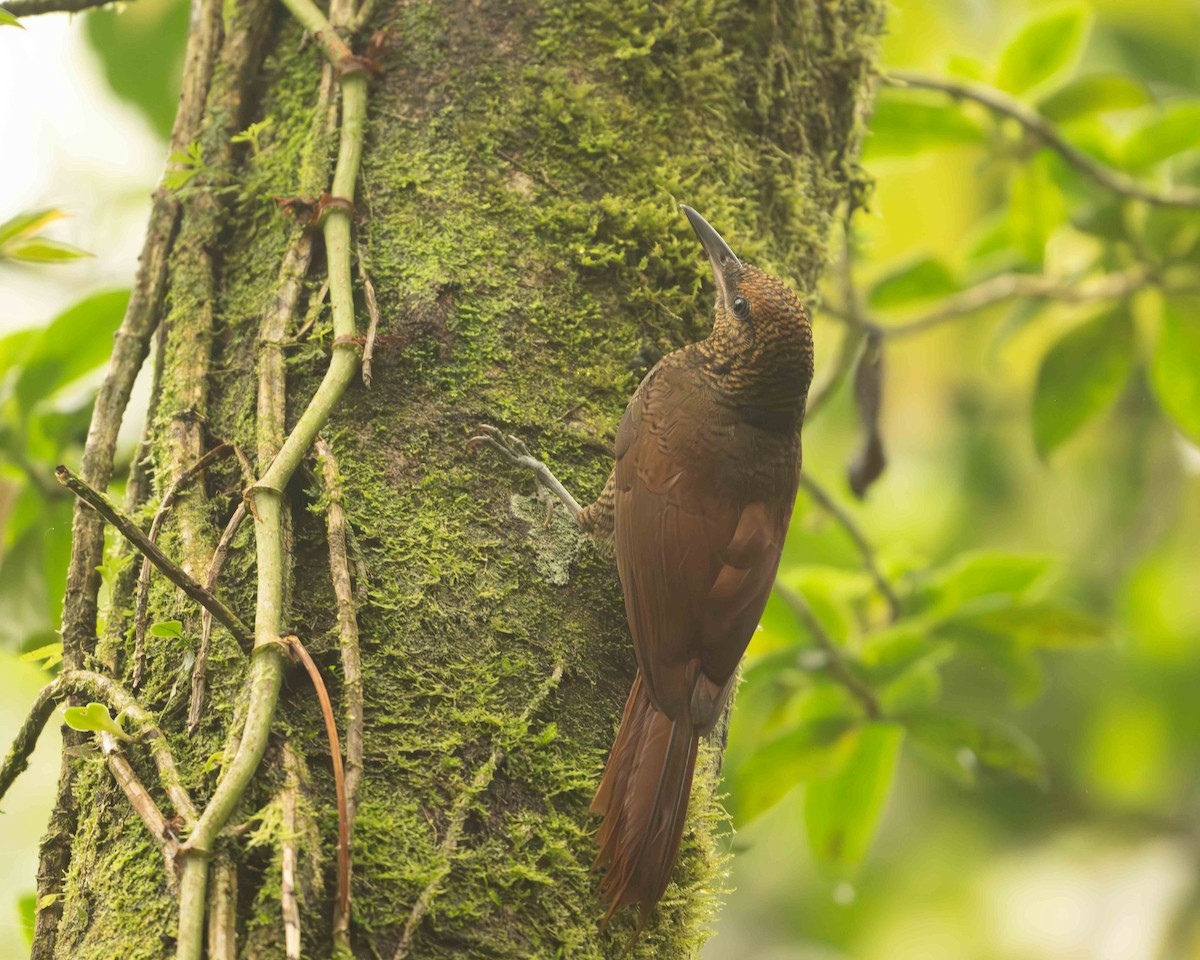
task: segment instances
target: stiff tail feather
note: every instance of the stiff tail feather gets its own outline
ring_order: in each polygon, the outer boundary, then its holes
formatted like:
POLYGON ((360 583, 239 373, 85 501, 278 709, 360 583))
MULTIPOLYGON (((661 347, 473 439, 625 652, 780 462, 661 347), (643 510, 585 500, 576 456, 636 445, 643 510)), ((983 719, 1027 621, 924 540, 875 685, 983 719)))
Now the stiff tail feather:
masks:
POLYGON ((635 938, 640 934, 652 910, 664 892, 679 851, 697 755, 698 739, 688 710, 674 721, 653 705, 640 671, 627 700, 621 724, 590 811, 604 817, 597 836, 600 849, 593 867, 607 867, 600 885, 600 898, 608 904, 605 923, 624 905, 639 904, 641 914, 635 938))

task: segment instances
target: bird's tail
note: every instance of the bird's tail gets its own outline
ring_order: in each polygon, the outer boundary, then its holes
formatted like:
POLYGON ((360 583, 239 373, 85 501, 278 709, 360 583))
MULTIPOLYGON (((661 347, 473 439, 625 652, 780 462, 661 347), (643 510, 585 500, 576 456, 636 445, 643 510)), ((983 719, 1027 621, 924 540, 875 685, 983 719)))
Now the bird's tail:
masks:
POLYGON ((600 885, 600 898, 608 903, 606 923, 622 905, 640 904, 641 915, 635 939, 645 925, 651 911, 664 892, 679 851, 697 755, 698 739, 688 710, 681 711, 681 717, 673 721, 653 705, 640 671, 629 694, 618 733, 590 811, 605 817, 597 835, 600 848, 594 867, 608 867, 600 885))

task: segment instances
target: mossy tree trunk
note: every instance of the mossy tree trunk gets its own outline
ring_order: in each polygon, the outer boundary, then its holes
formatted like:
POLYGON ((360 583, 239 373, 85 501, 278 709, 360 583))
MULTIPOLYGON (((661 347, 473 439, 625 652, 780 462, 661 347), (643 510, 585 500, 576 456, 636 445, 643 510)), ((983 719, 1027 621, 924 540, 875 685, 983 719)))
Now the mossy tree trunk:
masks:
MULTIPOLYGON (((881 16, 874 0, 440 3, 381 0, 371 23, 391 37, 371 93, 355 235, 382 312, 370 389, 353 383, 325 430, 343 484, 365 683, 365 766, 355 823, 352 939, 355 955, 431 957, 616 957, 626 941, 628 920, 598 933, 588 806, 633 673, 633 660, 615 571, 557 516, 547 528, 529 479, 465 448, 475 423, 494 422, 522 436, 585 501, 608 475, 613 428, 639 378, 658 354, 704 335, 710 311, 705 260, 676 204, 685 200, 711 219, 741 254, 813 292, 834 218, 863 188, 856 162, 862 105, 881 16)), ((229 441, 255 459, 260 365, 275 351, 286 356, 287 425, 303 410, 328 362, 331 334, 317 295, 325 274, 319 240, 283 344, 263 342, 263 317, 276 306, 281 264, 300 228, 280 215, 273 198, 301 193, 305 172, 323 168, 331 149, 319 103, 322 62, 282 8, 229 5, 199 138, 206 169, 177 197, 182 214, 170 254, 154 415, 148 429, 149 516, 174 478, 208 447, 229 441), (231 142, 231 135, 257 122, 257 143, 231 142)), ((177 908, 154 843, 99 763, 70 759, 70 817, 61 810, 43 865, 56 923, 39 924, 39 956, 157 958, 173 953, 177 908)), ((329 956, 336 827, 330 760, 312 687, 299 670, 286 676, 271 746, 234 822, 248 825, 220 847, 237 864, 237 932, 242 956, 283 956, 279 849, 285 830, 279 793, 289 775, 298 781, 299 888, 305 956, 329 956)), ((200 613, 155 575, 149 621, 183 620, 184 641, 151 638, 140 700, 159 717, 199 806, 212 790, 248 663, 228 633, 215 629, 202 720, 194 737, 184 728, 200 613)), ((285 623, 312 651, 341 703, 338 604, 331 583, 321 470, 315 462, 288 487, 292 549, 285 623)), ((713 800, 716 748, 708 747, 679 870, 638 955, 681 958, 696 953, 718 898, 722 818, 713 800)), ((201 576, 245 482, 231 458, 183 494, 159 541, 184 566, 201 576)), ((256 569, 250 522, 235 538, 216 591, 248 622, 254 617, 256 569)), ((83 655, 129 681, 135 653, 125 634, 133 585, 120 578, 104 632, 114 643, 83 655)), ((356 290, 360 332, 367 316, 362 288, 356 290)))

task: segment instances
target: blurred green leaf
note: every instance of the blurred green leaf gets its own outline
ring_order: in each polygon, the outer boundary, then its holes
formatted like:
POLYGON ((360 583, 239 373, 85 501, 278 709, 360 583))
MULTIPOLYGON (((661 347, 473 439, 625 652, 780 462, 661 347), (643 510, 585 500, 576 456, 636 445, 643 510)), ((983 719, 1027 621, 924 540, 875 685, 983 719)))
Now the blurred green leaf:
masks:
POLYGON ((926 713, 904 716, 903 722, 914 744, 938 760, 948 771, 964 782, 974 784, 976 768, 981 767, 1009 774, 1045 788, 1048 779, 1045 761, 1039 748, 1030 738, 1012 725, 1000 720, 970 718, 952 714, 926 713))
POLYGON ((15 26, 21 29, 25 29, 18 19, 18 18, 6 10, 0 9, 0 26, 15 26))
POLYGON ((962 553, 944 567, 932 571, 923 578, 912 598, 911 605, 914 613, 925 612, 930 618, 942 618, 953 615, 970 602, 983 598, 998 597, 1011 601, 1025 598, 1044 582, 1054 563, 1051 557, 1040 555, 981 550, 962 553))
POLYGON ((1104 621, 1084 611, 1069 607, 1044 602, 1031 605, 983 612, 971 618, 973 624, 981 628, 1012 636, 1028 644, 1044 649, 1074 649, 1105 642, 1110 635, 1104 621))
POLYGON ((983 143, 985 139, 984 129, 957 106, 939 100, 892 90, 883 90, 876 104, 870 122, 870 134, 864 146, 864 156, 870 159, 913 155, 930 149, 983 143))
POLYGON ((169 136, 176 111, 181 84, 184 53, 189 15, 188 4, 182 0, 140 0, 135 4, 124 5, 121 10, 107 9, 91 11, 84 20, 84 31, 114 93, 137 108, 159 136, 165 139, 169 136))
POLYGON ((858 865, 866 855, 879 825, 893 781, 904 736, 903 727, 893 724, 873 724, 861 730, 852 754, 839 772, 829 779, 815 781, 807 787, 805 799, 805 823, 810 843, 817 860, 823 867, 842 875, 858 865))
POLYGON ((1067 123, 1080 117, 1139 107, 1153 102, 1153 98, 1144 84, 1129 75, 1114 73, 1087 75, 1071 81, 1039 102, 1038 109, 1047 118, 1058 123, 1067 123))
POLYGON ((933 652, 937 648, 928 625, 905 620, 870 634, 861 643, 860 660, 868 681, 874 684, 885 683, 895 679, 921 659, 933 652))
POLYGON ((46 225, 66 216, 63 211, 55 208, 43 208, 29 211, 24 211, 10 218, 0 225, 0 249, 13 240, 26 238, 35 234, 46 225))
POLYGON ((1153 118, 1129 134, 1123 148, 1123 165, 1130 170, 1145 169, 1187 150, 1200 148, 1200 102, 1188 102, 1173 106, 1161 115, 1153 118))
POLYGON ((11 241, 0 248, 0 258, 21 262, 36 263, 60 263, 93 256, 93 254, 66 243, 42 237, 31 238, 11 241))
POLYGON ((874 309, 887 310, 928 299, 943 297, 958 290, 960 286, 949 268, 943 261, 929 257, 924 257, 890 272, 875 283, 868 295, 868 305, 874 309))
POLYGON ((880 691, 879 698, 883 713, 888 716, 931 708, 940 699, 942 690, 941 676, 938 669, 939 663, 950 655, 950 649, 940 646, 936 651, 916 662, 880 691))
POLYGON ((109 357, 112 347, 111 337, 121 323, 129 298, 129 290, 116 290, 90 296, 64 311, 46 327, 37 343, 30 349, 24 366, 16 382, 15 393, 22 408, 28 412, 38 400, 48 396, 99 366, 109 357))
POLYGON ((178 620, 171 620, 167 621, 160 621, 152 624, 149 631, 152 636, 160 638, 168 638, 179 639, 183 637, 182 626, 182 622, 178 620))
POLYGON ((1000 54, 996 85, 1009 93, 1020 94, 1061 74, 1073 67, 1083 49, 1091 23, 1091 13, 1084 5, 1074 4, 1041 13, 1026 23, 1000 54))
POLYGON ((1161 408, 1174 423, 1193 443, 1200 444, 1200 298, 1174 298, 1166 303, 1163 314, 1161 330, 1153 361, 1151 381, 1155 395, 1161 408))
POLYGON ((51 643, 42 645, 21 655, 20 659, 25 662, 37 663, 43 670, 49 671, 61 663, 63 656, 63 649, 61 640, 51 643))
POLYGON ((23 362, 32 345, 43 335, 41 329, 35 327, 17 331, 0 338, 0 382, 8 370, 23 362))
POLYGON ((1046 457, 1114 402, 1128 377, 1132 362, 1133 326, 1125 309, 1117 308, 1085 322, 1065 335, 1047 353, 1039 370, 1032 409, 1035 444, 1040 455, 1046 457))
POLYGON ((1012 245, 1018 249, 1030 264, 1040 266, 1044 260, 1046 246, 1050 236, 1066 221, 1067 205, 1059 185, 1055 182, 1052 172, 1053 159, 1043 151, 1018 168, 1011 179, 1008 214, 1008 224, 1012 245))
POLYGON ((774 805, 799 783, 832 776, 851 755, 857 742, 859 730, 854 719, 847 717, 831 717, 800 724, 769 741, 754 752, 732 772, 732 808, 737 824, 745 824, 774 805))

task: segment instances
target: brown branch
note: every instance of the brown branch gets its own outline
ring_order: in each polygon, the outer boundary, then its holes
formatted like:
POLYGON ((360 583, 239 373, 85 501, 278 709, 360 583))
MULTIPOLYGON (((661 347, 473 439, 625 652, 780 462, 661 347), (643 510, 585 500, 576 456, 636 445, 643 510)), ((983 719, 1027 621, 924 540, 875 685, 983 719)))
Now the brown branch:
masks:
POLYGON ((149 793, 139 779, 129 763, 120 752, 116 736, 106 732, 98 732, 97 737, 101 752, 111 773, 132 807, 149 831, 164 857, 168 882, 173 888, 175 883, 174 861, 179 847, 174 831, 149 793))
POLYGON ((200 605, 210 611, 216 619, 226 627, 248 654, 253 647, 253 634, 229 608, 190 576, 155 545, 132 520, 119 511, 105 496, 89 486, 63 465, 56 467, 56 477, 60 483, 89 505, 157 566, 166 577, 200 605))
POLYGON ((338 843, 338 883, 337 906, 344 916, 349 916, 350 892, 349 884, 350 866, 349 818, 347 804, 346 784, 342 762, 341 746, 332 706, 324 681, 315 663, 297 637, 293 635, 284 638, 284 643, 305 668, 316 691, 323 715, 330 749, 337 801, 339 834, 338 843))
POLYGON ((862 557, 864 565, 888 604, 892 622, 898 620, 902 612, 901 603, 879 565, 875 549, 852 517, 831 497, 829 493, 807 474, 801 473, 800 484, 816 503, 842 527, 855 543, 862 557))
MULTIPOLYGON (((450 821, 438 850, 442 862, 436 873, 419 895, 406 922, 392 960, 405 960, 408 956, 416 930, 430 910, 434 898, 451 869, 453 859, 472 804, 489 786, 504 755, 502 745, 498 741, 488 758, 477 772, 471 783, 455 800, 450 812, 450 821)), ((561 660, 535 693, 518 719, 517 728, 524 730, 535 713, 561 680, 564 668, 561 660)))
POLYGON ((1121 272, 1076 282, 1037 274, 1004 274, 982 282, 973 287, 945 297, 927 313, 903 323, 887 326, 871 320, 883 336, 890 339, 914 334, 1016 297, 1029 297, 1079 304, 1122 298, 1154 285, 1156 281, 1152 274, 1140 265, 1121 272))
MULTIPOLYGON (((188 736, 194 736, 199 726, 202 714, 207 680, 207 664, 210 650, 213 615, 206 607, 202 612, 201 633, 191 679, 191 692, 187 725, 188 736)), ((204 586, 210 593, 214 591, 235 536, 247 514, 246 502, 242 500, 235 509, 222 534, 206 572, 204 586)))
MULTIPOLYGON (((213 462, 234 452, 231 445, 223 443, 210 450, 179 476, 171 486, 156 512, 147 536, 150 543, 156 543, 159 534, 182 489, 213 462)), ((145 637, 147 626, 147 614, 150 579, 152 566, 149 558, 143 557, 136 590, 135 615, 135 646, 132 684, 135 689, 140 686, 145 666, 145 637)))
POLYGON ((873 690, 854 674, 846 662, 836 642, 832 639, 806 601, 800 594, 777 581, 774 587, 776 593, 803 622, 817 644, 826 656, 826 666, 830 675, 859 701, 869 719, 878 720, 883 717, 883 711, 873 690))
POLYGON ((0 5, 0 9, 20 18, 59 12, 74 13, 110 4, 117 0, 11 0, 0 5))
MULTIPOLYGON (((348 831, 352 850, 358 796, 363 770, 364 726, 364 705, 357 611, 352 589, 347 547, 347 525, 343 502, 342 487, 332 450, 322 437, 318 437, 314 446, 322 467, 323 479, 329 501, 327 523, 331 576, 337 604, 343 674, 344 709, 346 736, 346 784, 348 831)), ((341 912, 340 905, 334 914, 334 943, 349 946, 349 912, 341 912)), ((342 879, 339 875, 339 887, 350 888, 351 876, 342 879)), ((347 860, 347 869, 353 868, 347 860)))
POLYGON ((996 89, 970 81, 939 78, 897 69, 884 77, 885 82, 896 87, 918 88, 938 91, 956 98, 973 101, 1000 115, 1014 120, 1046 146, 1056 152, 1069 164, 1104 188, 1125 197, 1154 205, 1200 209, 1200 190, 1188 187, 1180 187, 1173 190, 1160 190, 1142 183, 1126 174, 1109 167, 1080 150, 1063 137, 1054 124, 1035 110, 996 89))

